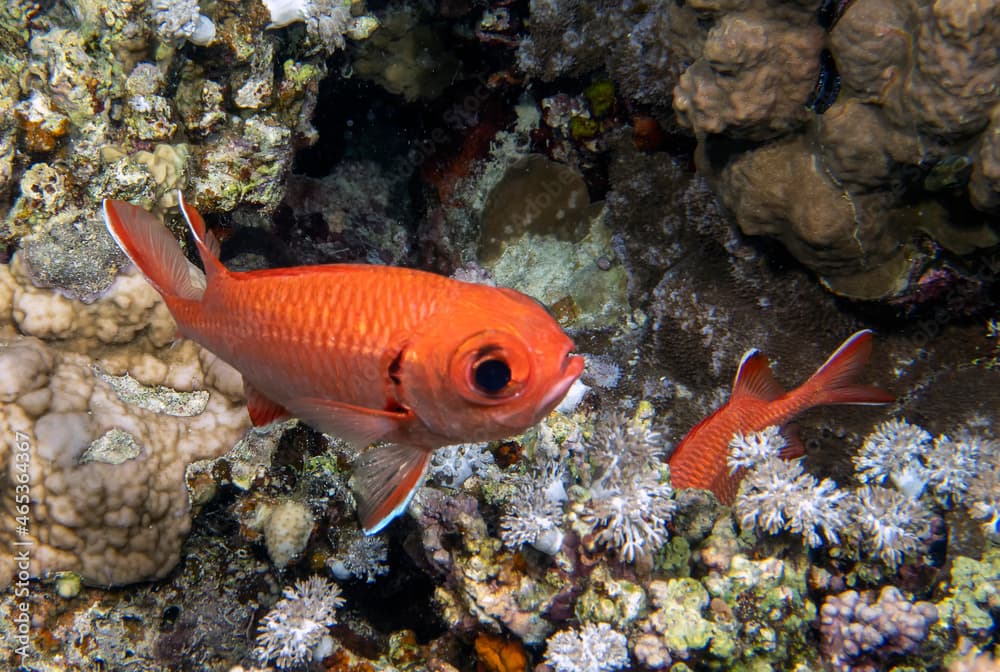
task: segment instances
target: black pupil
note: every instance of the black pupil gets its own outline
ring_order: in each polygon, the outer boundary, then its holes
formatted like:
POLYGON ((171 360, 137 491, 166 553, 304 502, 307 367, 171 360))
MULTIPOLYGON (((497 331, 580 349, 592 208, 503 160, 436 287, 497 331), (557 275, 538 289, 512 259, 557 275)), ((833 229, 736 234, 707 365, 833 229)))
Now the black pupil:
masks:
POLYGON ((511 379, 511 369, 505 361, 498 359, 488 359, 478 364, 475 369, 474 374, 475 383, 478 388, 488 393, 495 393, 500 391, 508 384, 511 379))

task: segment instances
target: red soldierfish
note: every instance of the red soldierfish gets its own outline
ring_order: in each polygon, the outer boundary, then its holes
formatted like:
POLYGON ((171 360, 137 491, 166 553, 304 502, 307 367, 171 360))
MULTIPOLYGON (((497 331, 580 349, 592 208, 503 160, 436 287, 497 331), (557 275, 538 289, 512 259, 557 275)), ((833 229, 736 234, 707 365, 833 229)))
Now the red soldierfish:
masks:
POLYGON ((424 477, 432 450, 450 444, 498 439, 518 433, 538 422, 558 404, 585 367, 583 358, 569 354, 575 346, 555 321, 535 300, 513 290, 475 285, 416 270, 367 265, 323 265, 245 272, 229 272, 218 259, 218 245, 197 211, 180 199, 181 210, 191 229, 205 269, 203 273, 187 261, 173 235, 151 213, 122 201, 104 200, 104 219, 112 236, 163 297, 183 336, 193 339, 235 367, 243 375, 250 416, 256 426, 295 416, 316 428, 362 447, 381 440, 390 443, 366 450, 357 461, 353 481, 362 527, 372 535, 403 511, 424 477))
MULTIPOLYGON (((729 401, 693 428, 684 438, 669 459, 672 485, 678 488, 699 488, 712 490, 722 503, 731 504, 735 497, 742 473, 731 474, 727 462, 730 442, 736 432, 746 433, 760 431, 772 425, 782 426, 806 410, 816 406, 832 404, 883 404, 895 401, 893 396, 876 387, 852 384, 870 357, 872 331, 862 330, 849 337, 805 383, 787 394, 773 377, 766 356, 754 349, 744 355, 737 371, 729 401)), ((800 440, 792 432, 784 432, 788 445, 782 454, 786 459, 800 456, 805 452, 800 440)))

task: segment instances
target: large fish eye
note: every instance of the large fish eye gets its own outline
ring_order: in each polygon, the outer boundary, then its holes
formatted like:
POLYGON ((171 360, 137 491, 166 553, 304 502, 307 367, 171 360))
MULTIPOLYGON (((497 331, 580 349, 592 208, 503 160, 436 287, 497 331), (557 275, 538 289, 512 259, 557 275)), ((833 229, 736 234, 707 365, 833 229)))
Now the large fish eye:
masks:
POLYGON ((520 336, 501 329, 490 329, 473 334, 460 345, 452 356, 449 372, 456 392, 470 402, 483 405, 495 405, 504 403, 521 395, 528 385, 532 368, 531 354, 520 336))
POLYGON ((510 367, 506 361, 490 354, 489 358, 479 361, 473 366, 473 382, 480 390, 489 394, 495 394, 503 390, 511 380, 512 374, 510 367))

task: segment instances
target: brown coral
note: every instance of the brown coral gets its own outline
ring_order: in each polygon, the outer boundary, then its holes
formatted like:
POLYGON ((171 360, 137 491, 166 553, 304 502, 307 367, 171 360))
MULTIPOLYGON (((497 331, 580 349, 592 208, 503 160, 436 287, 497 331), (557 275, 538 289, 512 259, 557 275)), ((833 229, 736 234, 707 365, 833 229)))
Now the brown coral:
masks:
POLYGON ((986 213, 1000 209, 1000 91, 995 84, 1000 78, 1000 0, 940 0, 930 3, 895 0, 850 3, 827 33, 817 23, 815 3, 766 0, 715 2, 699 0, 672 9, 672 15, 688 32, 675 48, 679 59, 687 53, 699 54, 674 89, 674 107, 680 121, 700 138, 699 165, 747 234, 777 236, 804 265, 817 272, 836 292, 857 298, 874 299, 901 295, 932 259, 916 252, 921 234, 959 255, 1000 241, 1000 233, 982 221, 955 221, 938 201, 966 190, 972 206, 986 213), (826 82, 827 105, 807 109, 818 76, 826 82), (692 47, 702 29, 701 48, 692 47), (698 17, 698 22, 681 20, 688 14, 698 17))
POLYGON ((8 585, 14 575, 46 576, 69 570, 98 585, 122 584, 162 577, 174 567, 192 521, 184 468, 194 460, 217 456, 233 445, 249 424, 232 377, 218 376, 217 363, 192 341, 169 347, 176 328, 156 292, 139 275, 121 276, 102 299, 88 305, 30 285, 19 255, 7 266, 0 266, 0 431, 6 439, 0 454, 0 472, 5 482, 25 486, 31 502, 21 511, 13 497, 2 499, 0 586, 8 585), (14 551, 29 548, 27 569, 16 563, 14 551), (207 384, 209 379, 229 382, 225 391, 207 384))

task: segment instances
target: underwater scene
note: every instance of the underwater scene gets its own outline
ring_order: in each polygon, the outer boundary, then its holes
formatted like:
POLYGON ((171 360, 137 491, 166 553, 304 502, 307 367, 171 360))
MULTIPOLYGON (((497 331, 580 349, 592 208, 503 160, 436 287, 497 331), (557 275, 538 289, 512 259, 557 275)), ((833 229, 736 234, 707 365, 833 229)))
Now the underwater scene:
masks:
POLYGON ((0 671, 649 672, 1000 672, 1000 0, 7 0, 0 15, 0 671))

